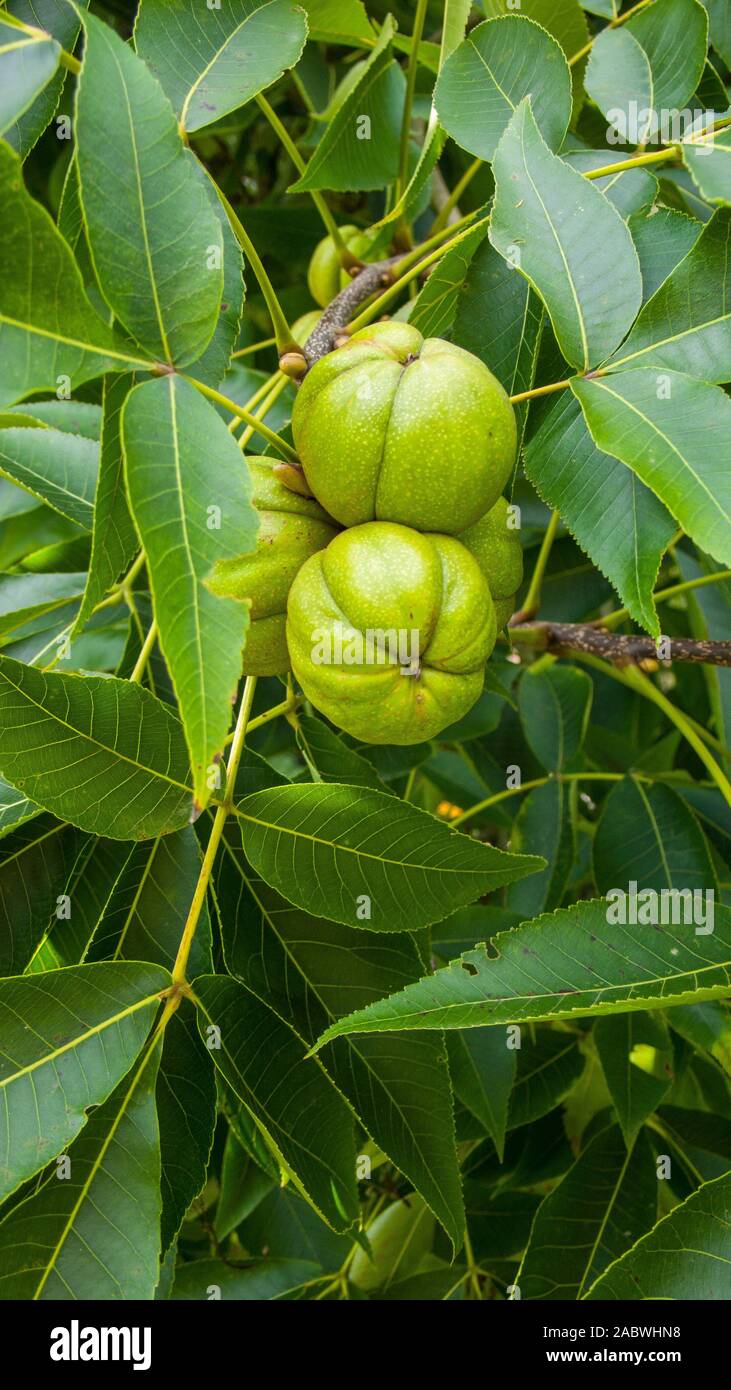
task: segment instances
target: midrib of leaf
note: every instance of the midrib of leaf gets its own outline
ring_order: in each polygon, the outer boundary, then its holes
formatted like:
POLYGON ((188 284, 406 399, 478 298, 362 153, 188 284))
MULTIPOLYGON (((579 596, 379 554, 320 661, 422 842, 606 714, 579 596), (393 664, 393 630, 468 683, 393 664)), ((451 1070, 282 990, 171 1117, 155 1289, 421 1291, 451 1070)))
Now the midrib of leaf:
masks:
POLYGON ((141 771, 148 773, 154 778, 158 778, 167 782, 172 786, 186 792, 192 796, 192 788, 178 782, 167 774, 158 771, 138 762, 108 745, 102 743, 91 735, 79 730, 55 713, 50 711, 14 681, 3 671, 0 678, 13 688, 46 716, 50 718, 72 733, 76 737, 85 739, 103 751, 115 757, 141 771))
POLYGON ((586 1262, 583 1275, 575 1299, 580 1299, 590 1270, 591 1270, 598 1246, 604 1234, 609 1217, 615 1206, 620 1188, 623 1181, 634 1149, 634 1144, 627 1152, 613 1189, 610 1201, 608 1202, 595 1240, 586 1262))
POLYGON ((681 342, 685 338, 690 337, 699 332, 727 322, 731 317, 731 312, 726 312, 714 318, 692 326, 688 328, 647 345, 621 358, 612 360, 607 366, 613 370, 617 369, 636 359, 672 344, 681 342))
MULTIPOLYGON (((153 863, 161 842, 161 836, 158 836, 154 841, 135 892, 134 898, 124 922, 118 943, 111 959, 116 960, 121 959, 121 952, 133 917, 135 913, 148 878, 151 872, 153 863)), ((124 871, 125 865, 114 885, 115 889, 124 871)))
POLYGON ((267 0, 258 9, 245 16, 244 18, 228 36, 189 89, 182 107, 180 117, 180 123, 184 128, 188 109, 193 96, 210 71, 220 59, 228 45, 238 36, 240 32, 253 17, 259 18, 263 11, 271 6, 274 0, 267 0))
MULTIPOLYGON (((192 607, 195 632, 196 672, 198 679, 198 692, 199 708, 203 713, 205 742, 207 748, 209 741, 207 734, 209 708, 206 699, 204 679, 204 661, 200 623, 200 609, 198 599, 198 582, 191 549, 184 503, 184 491, 181 470, 174 381, 170 377, 168 385, 170 400, 174 462, 180 518, 180 526, 187 563, 192 582, 192 607)), ((154 586, 154 576, 150 572, 150 585, 154 586)))
POLYGON ((641 783, 637 781, 636 786, 644 806, 653 831, 662 863, 668 887, 672 888, 673 880, 659 828, 647 794, 641 783))
POLYGON ((475 43, 474 40, 470 40, 470 46, 488 73, 495 86, 510 108, 514 113, 516 106, 507 93, 502 87, 498 81, 494 73, 475 43))
POLYGON ((128 88, 113 45, 107 45, 113 59, 123 91, 128 120, 130 138, 133 154, 133 164, 138 197, 141 225, 145 255, 156 317, 167 362, 172 364, 172 356, 162 315, 157 289, 149 242, 138 152, 128 88))
POLYGON ((384 856, 363 851, 355 847, 329 840, 294 829, 266 821, 244 812, 234 804, 230 810, 243 821, 258 825, 267 830, 275 830, 282 834, 289 834, 297 838, 304 839, 341 853, 348 853, 360 858, 373 860, 379 863, 393 865, 409 870, 413 869, 431 872, 456 874, 462 876, 469 874, 480 875, 485 871, 480 869, 462 868, 452 868, 445 866, 392 859, 384 856))
POLYGON ((11 854, 3 856, 1 867, 3 868, 9 864, 21 860, 24 854, 28 853, 35 849, 46 840, 53 836, 58 834, 66 828, 65 823, 60 823, 51 828, 42 835, 36 839, 29 841, 11 854))
MULTIPOLYGON (((66 1043, 4 1078, 0 1078, 0 1089, 1 1089, 42 1067, 54 1061, 66 1053, 82 1044, 90 1038, 155 1002, 161 996, 152 994, 92 1026, 66 1043)), ((24 1028, 27 1022, 21 1015, 16 1015, 24 1028)), ((39 1033, 39 1040, 45 1041, 39 1033)))
MULTIPOLYGON (((30 47, 37 47, 47 43, 45 39, 39 39, 28 38, 24 39, 20 39, 16 41, 3 43, 0 47, 0 56, 15 50, 30 47)), ((0 23, 4 21, 4 16, 0 15, 0 23)))
POLYGON ((17 320, 0 311, 0 322, 28 333, 47 338, 54 342, 61 343, 103 357, 113 358, 133 365, 138 368, 149 370, 151 365, 150 359, 137 358, 119 351, 96 344, 86 342, 43 328, 17 320))
MULTIPOLYGON (((313 983, 309 980, 295 955, 291 952, 288 942, 280 935, 274 918, 262 902, 254 886, 242 870, 232 849, 223 837, 223 846, 277 939, 288 960, 302 980, 308 990, 317 1000, 327 1018, 332 1022, 336 1021, 335 1016, 326 1004, 313 983)), ((384 1092, 389 1102, 401 1117, 423 1164, 428 1169, 428 1161, 411 1126, 407 1122, 403 1110, 396 1102, 369 1061, 362 1055, 352 1037, 345 1038, 377 1088, 384 1092)), ((328 1071, 328 1078, 373 1141, 378 1142, 368 1129, 361 1115, 357 1112, 348 1097, 342 1093, 328 1071)), ((279 1014, 270 999, 263 999, 264 1003, 295 1033, 306 1049, 310 1046, 290 1020, 279 1014)))
POLYGON ((525 173, 541 206, 564 265, 575 307, 584 356, 584 372, 589 369, 589 358, 588 341, 579 299, 569 265, 560 239, 544 202, 528 167, 525 143, 525 133, 523 124, 520 137, 521 145, 521 151, 525 173))
POLYGON ((605 391, 615 399, 623 406, 638 416, 658 437, 664 441, 679 460, 688 470, 695 480, 706 494, 724 521, 731 523, 731 518, 717 502, 708 486, 697 474, 689 462, 676 446, 650 418, 633 403, 626 400, 620 393, 611 390, 604 380, 595 380, 594 385, 599 389, 605 391))
MULTIPOLYGON (((125 1095, 121 1105, 84 1182, 81 1187, 75 1204, 44 1268, 39 1283, 33 1294, 33 1301, 37 1301, 40 1297, 68 1237, 72 1232, 77 1215, 88 1195, 91 1185, 99 1170, 120 1124, 126 1113, 135 1091, 154 1052, 158 1042, 159 1028, 155 1033, 125 1095)), ((94 1252, 96 1259, 106 1268, 98 1255, 94 1252)), ((110 1270, 106 1271, 114 1281, 114 1276, 110 1270)))

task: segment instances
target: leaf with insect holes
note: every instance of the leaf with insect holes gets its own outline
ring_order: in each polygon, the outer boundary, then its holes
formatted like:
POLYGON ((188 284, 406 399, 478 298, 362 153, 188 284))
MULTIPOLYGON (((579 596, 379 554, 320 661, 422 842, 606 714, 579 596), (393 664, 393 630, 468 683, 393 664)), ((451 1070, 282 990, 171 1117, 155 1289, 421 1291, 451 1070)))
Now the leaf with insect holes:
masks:
POLYGON ((321 1036, 318 1047, 339 1036, 361 1032, 397 1031, 412 1028, 456 1028, 586 1016, 713 999, 728 990, 731 973, 731 909, 716 907, 714 934, 696 935, 689 926, 646 927, 621 924, 618 905, 603 900, 582 901, 492 938, 497 957, 491 957, 482 945, 423 980, 336 1023, 321 1036))

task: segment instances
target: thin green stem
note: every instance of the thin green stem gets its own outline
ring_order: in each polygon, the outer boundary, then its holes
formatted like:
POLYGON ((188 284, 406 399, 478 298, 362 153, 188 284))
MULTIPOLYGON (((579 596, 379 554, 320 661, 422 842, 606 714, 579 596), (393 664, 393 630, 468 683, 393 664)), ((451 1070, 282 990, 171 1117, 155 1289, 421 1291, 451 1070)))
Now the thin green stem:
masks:
POLYGON ((533 617, 539 612, 543 581, 560 520, 559 511, 554 511, 544 534, 525 600, 521 610, 521 616, 528 620, 533 617))
POLYGON ((256 343, 248 345, 233 352, 232 356, 232 360, 237 360, 255 353, 270 347, 276 345, 276 337, 270 337, 256 343))
MULTIPOLYGON (((436 263, 444 254, 480 224, 478 221, 413 265, 380 295, 365 308, 348 326, 348 333, 352 334, 381 315, 387 305, 413 280, 432 264, 436 263)), ((489 218, 484 218, 483 221, 488 222, 489 218)))
POLYGON ((202 909, 206 898, 208 886, 227 817, 231 809, 238 768, 244 748, 249 717, 255 693, 257 678, 249 676, 246 680, 226 769, 226 788, 224 800, 217 808, 209 839, 179 946, 172 973, 173 986, 185 985, 188 960, 202 909))
MULTIPOLYGON (((290 380, 286 375, 279 373, 276 380, 271 383, 268 393, 254 413, 254 418, 258 421, 262 420, 280 397, 290 380)), ((244 430, 238 440, 239 446, 243 451, 256 432, 254 425, 248 425, 244 430)))
POLYGON ((447 225, 448 218, 452 210, 457 206, 462 195, 485 162, 478 156, 468 167, 456 184, 434 219, 431 229, 432 233, 438 232, 447 225))
MULTIPOLYGON (((453 828, 483 811, 515 795, 546 785, 551 781, 570 782, 586 780, 591 781, 621 781, 626 774, 605 772, 580 772, 577 773, 551 774, 525 782, 492 795, 469 808, 448 823, 453 828)), ((640 780, 653 780, 641 774, 631 773, 640 780)))
POLYGON ((594 169, 583 171, 583 176, 588 180, 593 180, 616 173, 620 173, 633 168, 638 168, 672 158, 678 158, 682 152, 679 145, 673 144, 654 151, 594 169))
MULTIPOLYGON (((458 222, 453 223, 432 234, 415 248, 404 255, 398 262, 396 268, 396 273, 400 275, 423 258, 426 253, 445 242, 456 238, 459 231, 474 221, 477 216, 477 209, 460 218, 458 222)), ((486 223, 487 217, 480 220, 486 223)))
POLYGON ((275 342, 280 356, 299 347, 295 341, 289 324, 267 273, 252 241, 234 209, 206 167, 201 163, 201 167, 209 179, 220 201, 226 212, 233 230, 253 271, 265 300, 274 330, 275 342))
MULTIPOLYGON (((606 28, 616 28, 623 24, 637 13, 648 6, 653 0, 638 0, 638 3, 625 13, 610 21, 606 28)), ((590 52, 598 35, 595 35, 576 53, 569 59, 569 66, 572 67, 590 52)))
POLYGON ((512 404, 554 393, 566 389, 570 386, 570 378, 552 383, 525 391, 514 395, 509 398, 512 404))
POLYGON ((428 4, 428 0, 417 0, 416 10, 411 38, 411 48, 408 59, 406 78, 406 87, 401 130, 398 175, 396 190, 396 202, 400 198, 408 183, 409 148, 411 135, 411 124, 415 89, 419 60, 419 46, 422 36, 428 4))
POLYGON ((158 633, 157 624, 154 620, 151 624, 132 672, 129 678, 130 682, 136 683, 140 683, 144 674, 150 656, 153 650, 158 633))
MULTIPOLYGON (((256 97, 257 104, 286 150, 297 171, 301 175, 305 172, 306 164, 290 134, 272 106, 260 92, 256 97)), ((308 190, 327 231, 332 238, 338 250, 342 264, 346 267, 359 264, 358 260, 348 251, 332 214, 320 191, 308 190)))
POLYGON ((287 461, 298 462, 298 458, 294 449, 277 434, 243 407, 221 393, 196 379, 181 372, 182 378, 194 386, 208 399, 221 406, 229 413, 237 416, 248 425, 253 425, 256 431, 263 435, 267 440, 287 461))
MULTIPOLYGON (((271 389, 273 383, 280 375, 279 370, 264 381, 244 404, 243 408, 249 412, 253 412, 254 408, 263 400, 271 389)), ((240 422, 240 418, 234 414, 230 420, 228 428, 232 431, 240 422)))
POLYGON ((403 795, 403 800, 407 802, 410 801, 418 774, 418 768, 416 767, 412 767, 408 775, 406 786, 403 795))
MULTIPOLYGON (((654 603, 663 602, 683 593, 711 584, 731 579, 731 570, 723 570, 706 575, 701 576, 672 585, 653 594, 654 603)), ((596 626, 614 626, 631 617, 629 610, 625 607, 616 610, 596 621, 596 626)))
POLYGON ((704 741, 694 721, 678 709, 644 674, 634 667, 616 668, 587 653, 577 652, 576 658, 594 667, 654 703, 679 730, 687 742, 694 750, 729 805, 731 805, 731 784, 704 741))

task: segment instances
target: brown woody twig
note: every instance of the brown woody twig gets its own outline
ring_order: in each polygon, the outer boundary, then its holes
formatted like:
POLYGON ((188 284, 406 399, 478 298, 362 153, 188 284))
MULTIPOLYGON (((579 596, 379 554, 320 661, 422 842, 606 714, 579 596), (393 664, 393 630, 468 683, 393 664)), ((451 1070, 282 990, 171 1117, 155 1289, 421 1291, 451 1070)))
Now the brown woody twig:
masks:
POLYGON ((373 294, 379 292, 392 283, 392 268, 403 257, 397 256, 366 265, 338 295, 328 305, 304 346, 304 353, 308 368, 321 357, 332 350, 336 339, 350 321, 356 309, 373 294))
MULTIPOLYGON (((510 627, 511 640, 517 645, 527 645, 534 649, 559 655, 581 652, 596 656, 617 666, 642 665, 651 664, 653 669, 665 659, 665 649, 659 653, 656 640, 649 636, 616 634, 590 625, 543 621, 528 624, 520 623, 510 627)), ((675 637, 662 640, 667 644, 668 660, 731 667, 731 641, 716 641, 675 637)))

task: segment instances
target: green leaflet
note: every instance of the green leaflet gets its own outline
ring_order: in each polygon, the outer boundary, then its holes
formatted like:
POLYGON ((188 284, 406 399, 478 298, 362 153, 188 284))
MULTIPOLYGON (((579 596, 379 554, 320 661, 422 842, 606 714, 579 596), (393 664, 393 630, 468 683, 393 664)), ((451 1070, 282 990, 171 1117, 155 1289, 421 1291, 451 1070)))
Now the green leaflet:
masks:
POLYGON ((37 1172, 78 1134, 86 1120, 86 1107, 103 1102, 134 1062, 159 1006, 159 994, 169 983, 169 973, 152 965, 117 963, 69 968, 28 977, 0 981, 3 1051, 0 1057, 0 1085, 5 1099, 0 1115, 3 1161, 0 1176, 2 1196, 12 1193, 22 1181, 37 1172))
POLYGON ((543 867, 542 860, 533 856, 513 856, 454 832, 417 809, 383 793, 333 784, 278 787, 244 797, 234 808, 242 829, 246 857, 268 884, 304 910, 350 926, 376 932, 414 930, 437 920, 485 893, 543 867))
POLYGON ((728 1272, 728 1245, 729 1201, 731 1197, 731 1175, 727 1174, 702 1185, 605 1271, 585 1295, 592 1300, 633 1300, 660 1299, 727 1300, 731 1289, 728 1272))
POLYGON ((551 152, 541 136, 527 97, 518 106, 500 141, 494 160, 496 194, 489 235, 494 248, 530 282, 547 308, 562 353, 569 363, 586 371, 605 359, 619 344, 633 320, 641 303, 641 278, 637 259, 628 229, 617 211, 593 185, 551 152))
POLYGON ((302 176, 290 186, 290 192, 325 189, 342 190, 376 189, 392 181, 397 174, 404 84, 403 74, 392 58, 393 22, 389 16, 383 24, 378 42, 362 65, 357 80, 327 126, 302 176))
POLYGON ((731 131, 727 127, 714 135, 713 139, 705 138, 683 142, 681 149, 683 161, 703 197, 711 203, 727 205, 731 203, 731 131))
POLYGON ((87 530, 91 529, 93 521, 93 502, 97 479, 99 447, 93 440, 52 428, 38 429, 11 428, 0 430, 0 472, 42 501, 46 502, 62 515, 87 530))
POLYGON ((731 211, 722 210, 715 214, 685 256, 644 306, 631 332, 614 357, 612 367, 645 367, 670 368, 707 382, 721 383, 731 379, 731 310, 728 306, 731 293, 731 211))
POLYGON ((101 21, 89 15, 84 20, 86 38, 83 69, 77 93, 77 155, 81 197, 92 259, 102 293, 116 316, 151 357, 180 366, 196 360, 206 348, 217 324, 223 285, 223 241, 220 223, 183 147, 170 106, 160 86, 142 61, 101 21))
POLYGON ((642 1009, 654 1004, 687 1003, 720 996, 727 990, 731 965, 731 910, 717 905, 713 934, 695 935, 692 926, 643 927, 607 920, 609 904, 603 900, 580 902, 493 938, 498 957, 489 957, 484 946, 468 952, 445 968, 390 997, 355 1013, 325 1031, 317 1046, 348 1032, 395 1031, 405 1028, 448 1028, 473 1027, 528 1020, 536 1021, 642 1009))
POLYGON ((119 839, 142 839, 180 827, 189 819, 193 791, 188 784, 188 761, 181 727, 171 712, 156 698, 138 686, 112 678, 45 673, 5 657, 0 657, 0 710, 4 731, 1 772, 38 804, 85 830, 119 839), (40 764, 35 749, 44 747, 44 760, 40 764))
MULTIPOLYGON (((237 839, 235 825, 225 831, 223 859, 218 869, 216 889, 221 918, 221 931, 227 967, 294 1029, 307 1045, 312 1045, 323 1028, 352 1009, 354 1003, 379 998, 420 977, 421 962, 415 942, 405 933, 390 936, 386 955, 379 938, 308 915, 293 907, 258 878, 247 865, 237 839)), ((460 1246, 464 1219, 455 1146, 450 1088, 441 1039, 425 1033, 402 1039, 345 1039, 323 1057, 323 1065, 377 1144, 413 1183, 446 1230, 455 1248, 460 1246)))
POLYGON ((620 139, 639 144, 655 137, 661 122, 669 113, 682 111, 690 102, 701 78, 706 58, 708 20, 697 0, 656 0, 653 8, 637 15, 619 29, 606 28, 597 38, 590 53, 585 80, 587 91, 617 131, 620 139))
POLYGON ((435 89, 434 100, 442 126, 462 147, 485 160, 492 160, 500 139, 514 112, 524 97, 530 96, 532 111, 537 125, 550 149, 559 150, 570 119, 572 100, 571 73, 560 46, 556 40, 528 17, 509 14, 474 27, 445 63, 435 89))
POLYGON ((28 1299, 120 1300, 152 1298, 159 1272, 160 1150, 155 1101, 155 1082, 160 1056, 160 1045, 152 1045, 104 1104, 96 1110, 68 1152, 69 1174, 61 1181, 54 1165, 41 1177, 39 1189, 19 1203, 0 1225, 0 1297, 28 1299))
POLYGON ((4 213, 0 230, 0 351, 3 361, 3 380, 0 401, 11 404, 32 391, 56 390, 65 377, 72 388, 119 363, 146 364, 134 351, 126 348, 87 300, 76 263, 45 209, 27 194, 23 181, 20 160, 6 144, 0 141, 0 191, 4 213))
POLYGON ((601 571, 607 575, 633 618, 655 637, 660 635, 660 627, 652 595, 663 553, 676 528, 674 519, 660 500, 645 486, 630 468, 597 447, 585 424, 579 403, 567 392, 560 395, 525 448, 525 472, 543 499, 558 511, 573 535, 601 571))
POLYGON ((630 1149, 645 1120, 655 1111, 671 1087, 674 1079, 672 1042, 665 1023, 660 1014, 634 1013, 598 1019, 593 1030, 593 1038, 626 1144, 630 1149))
POLYGON ((556 665, 537 672, 527 671, 518 686, 518 702, 520 715, 527 741, 540 762, 549 770, 560 771, 570 767, 581 750, 589 722, 593 693, 593 687, 589 675, 582 670, 556 665))
MULTIPOLYGON (((78 4, 72 5, 65 0, 7 0, 7 11, 24 23, 52 35, 59 47, 69 52, 73 50, 80 28, 79 11, 88 7, 88 0, 78 0, 78 4)), ((32 103, 7 131, 5 137, 14 149, 25 159, 51 120, 60 103, 67 74, 64 69, 59 68, 32 103)))
POLYGON ((24 114, 55 73, 58 66, 60 46, 52 37, 30 36, 0 19, 0 135, 4 135, 17 119, 24 114))
POLYGON ((321 1067, 305 1060, 304 1047, 293 1031, 268 1007, 237 981, 221 976, 201 976, 195 982, 199 1029, 222 1076, 243 1103, 299 1191, 336 1231, 346 1230, 359 1214, 355 1181, 355 1149, 351 1113, 321 1067))
POLYGON ((64 890, 70 856, 74 847, 74 831, 44 814, 21 825, 4 839, 0 864, 0 977, 22 974, 28 966, 39 943, 44 937, 57 910, 59 896, 64 890))
POLYGON ((217 121, 223 116, 241 106, 280 78, 285 70, 294 66, 301 55, 308 31, 302 9, 290 0, 230 0, 226 5, 197 12, 187 7, 176 9, 164 0, 142 0, 135 25, 135 46, 159 80, 186 131, 195 131, 217 121))
POLYGON ((137 539, 124 488, 124 464, 121 441, 121 411, 130 388, 135 379, 133 375, 110 375, 104 378, 100 455, 93 515, 92 551, 82 604, 71 634, 72 640, 82 629, 96 606, 120 577, 133 558, 137 547, 137 539))
POLYGON ((731 563, 731 483, 726 463, 731 445, 731 401, 719 388, 667 369, 660 371, 648 367, 614 372, 611 377, 592 380, 573 379, 570 386, 580 403, 596 445, 619 458, 657 495, 687 533, 702 547, 724 563, 731 563))
POLYGON ((517 1279, 523 1299, 564 1300, 580 1298, 602 1272, 654 1223, 657 1205, 657 1180, 653 1153, 644 1135, 628 1153, 617 1126, 598 1132, 557 1187, 544 1200, 537 1213, 517 1279))
POLYGON ((238 447, 218 415, 192 386, 173 375, 136 386, 125 403, 122 422, 125 468, 130 505, 146 555, 161 645, 174 685, 190 755, 196 804, 205 807, 212 791, 211 766, 221 751, 231 722, 231 709, 241 671, 243 646, 249 623, 246 603, 215 596, 206 584, 217 561, 231 559, 254 548, 258 520, 250 499, 250 477, 238 447))

